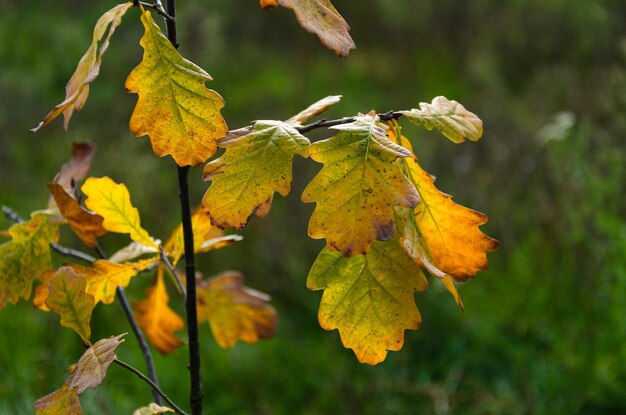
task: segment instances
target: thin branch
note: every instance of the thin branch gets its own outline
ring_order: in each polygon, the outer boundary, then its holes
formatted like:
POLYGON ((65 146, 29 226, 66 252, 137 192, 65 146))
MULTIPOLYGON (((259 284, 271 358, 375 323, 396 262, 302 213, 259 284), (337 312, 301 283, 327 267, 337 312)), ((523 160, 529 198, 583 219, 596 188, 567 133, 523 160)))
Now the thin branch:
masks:
MULTIPOLYGON (((145 337, 133 314, 132 309, 126 296, 123 287, 119 286, 116 289, 116 295, 121 305, 125 315, 138 342, 142 354, 144 358, 151 381, 158 386, 158 378, 151 352, 145 337)), ((97 242, 95 248, 99 255, 103 259, 108 259, 108 256, 102 247, 97 242)), ((153 388, 153 397, 156 404, 161 405, 162 402, 158 393, 153 388)))
POLYGON ((186 290, 183 285, 174 267, 171 262, 162 248, 160 248, 160 257, 162 262, 165 263, 171 275, 175 281, 178 289, 180 293, 182 293, 186 301, 187 295, 186 290))
POLYGON ((137 1, 136 3, 141 6, 145 8, 149 8, 154 10, 168 21, 173 21, 174 17, 171 16, 164 10, 162 5, 160 1, 153 3, 141 2, 143 1, 137 1))
POLYGON ((178 407, 158 386, 142 373, 138 370, 132 366, 116 358, 114 362, 120 366, 130 371, 144 381, 150 385, 154 392, 164 399, 178 415, 189 415, 178 407))
POLYGON ((25 220, 18 215, 15 211, 10 208, 6 206, 2 206, 2 211, 7 219, 17 223, 21 223, 25 220))
MULTIPOLYGON (((304 133, 320 128, 327 128, 332 126, 346 124, 354 122, 356 119, 356 117, 345 117, 340 119, 328 120, 323 119, 312 123, 296 128, 300 133, 304 133)), ((394 111, 390 111, 385 113, 379 113, 377 114, 382 121, 389 121, 392 119, 397 119, 401 117, 403 113, 394 111)))

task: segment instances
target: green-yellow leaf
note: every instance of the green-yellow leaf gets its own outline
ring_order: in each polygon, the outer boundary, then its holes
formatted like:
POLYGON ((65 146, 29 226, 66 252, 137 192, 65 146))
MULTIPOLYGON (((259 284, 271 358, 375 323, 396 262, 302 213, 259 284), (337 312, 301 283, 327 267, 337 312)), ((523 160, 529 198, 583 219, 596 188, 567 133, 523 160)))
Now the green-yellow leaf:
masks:
POLYGON ((241 229, 246 225, 250 217, 254 213, 261 217, 268 213, 275 191, 285 196, 290 192, 292 177, 292 159, 295 154, 305 157, 311 142, 287 122, 262 120, 255 122, 253 126, 231 132, 225 137, 219 140, 219 146, 225 148, 226 152, 219 158, 207 164, 203 173, 203 179, 213 181, 203 199, 203 206, 209 213, 214 224, 222 229, 229 228, 241 229))
POLYGON ((85 103, 89 93, 89 85, 95 80, 99 73, 102 57, 109 45, 109 42, 116 28, 121 24, 122 18, 128 9, 132 7, 132 3, 128 2, 116 6, 101 16, 94 28, 92 42, 89 48, 79 62, 77 67, 74 73, 66 85, 66 95, 65 100, 53 108, 53 110, 34 128, 30 131, 36 132, 43 126, 49 123, 62 113, 64 116, 64 128, 67 130, 69 123, 74 111, 80 111, 85 103), (104 41, 100 42, 104 37, 104 41))
POLYGON ((52 268, 50 249, 49 243, 58 241, 58 230, 59 224, 46 214, 37 213, 27 222, 13 225, 8 232, 12 239, 0 246, 0 310, 8 303, 16 304, 20 298, 25 299, 30 298, 33 281, 46 271, 52 268))
POLYGON ((81 336, 85 343, 89 343, 91 333, 90 324, 90 320, 92 312, 95 306, 95 302, 93 296, 85 292, 86 282, 85 276, 74 272, 72 268, 64 266, 59 269, 49 283, 49 292, 46 301, 46 305, 49 310, 60 315, 61 319, 61 325, 72 329, 81 336))
POLYGON ((352 49, 356 49, 354 42, 348 33, 350 29, 349 25, 334 7, 330 0, 260 0, 260 4, 264 9, 275 7, 279 5, 293 10, 300 25, 306 30, 317 35, 324 46, 332 50, 338 55, 342 57, 346 57, 352 49))
POLYGON ((267 295, 243 286, 243 278, 241 274, 233 271, 227 271, 207 281, 201 280, 197 281, 198 303, 198 322, 208 321, 215 339, 220 346, 226 348, 234 346, 239 339, 249 343, 255 343, 260 339, 265 339, 273 336, 276 328, 276 312, 268 303, 270 299, 267 295))
POLYGON ((453 100, 452 101, 442 96, 437 96, 430 104, 426 103, 420 103, 420 109, 413 109, 409 111, 402 111, 400 112, 416 125, 422 125, 429 130, 436 128, 443 134, 452 141, 456 143, 460 143, 468 139, 472 141, 478 141, 481 137, 483 133, 483 123, 475 114, 465 109, 463 105, 453 100))
POLYGON ((374 365, 384 360, 389 350, 398 351, 403 347, 405 329, 417 329, 421 323, 421 317, 414 300, 414 291, 425 290, 428 284, 419 266, 409 258, 398 242, 397 238, 386 241, 375 241, 367 254, 344 257, 338 252, 325 247, 316 260, 307 278, 307 287, 311 290, 324 290, 319 311, 319 320, 321 327, 327 330, 338 329, 344 346, 353 350, 360 362, 374 365))
POLYGON ((86 207, 93 211, 104 218, 103 227, 110 232, 124 233, 128 233, 133 240, 144 245, 158 248, 158 246, 152 239, 146 230, 141 227, 140 219, 138 211, 132 204, 128 190, 124 184, 118 184, 108 177, 101 178, 90 178, 86 180, 82 187, 82 191, 88 198, 85 202, 86 207))
POLYGON ((33 408, 35 411, 35 415, 82 415, 83 412, 75 389, 69 390, 69 385, 66 383, 63 387, 39 399, 33 404, 33 408))
POLYGON ((219 111, 224 105, 222 97, 214 91, 206 88, 205 82, 211 80, 210 75, 193 63, 183 58, 163 34, 148 11, 143 11, 141 19, 146 31, 140 42, 144 50, 143 60, 130 74, 126 81, 126 89, 131 93, 137 93, 139 98, 130 120, 130 129, 135 136, 149 135, 154 153, 160 157, 170 154, 179 166, 199 165, 215 154, 217 147, 217 139, 225 135, 229 131, 219 111))
POLYGON ((376 116, 367 115, 357 117, 354 123, 330 127, 339 131, 337 135, 329 139, 317 142, 310 147, 309 154, 315 160, 325 165, 303 192, 302 202, 317 202, 317 206, 311 217, 309 225, 309 235, 313 238, 325 238, 330 246, 339 250, 345 256, 367 252, 373 240, 389 240, 394 234, 394 207, 399 206, 414 208, 419 202, 417 191, 404 174, 397 162, 398 158, 410 157, 411 153, 406 149, 390 141, 386 136, 385 129, 376 116))

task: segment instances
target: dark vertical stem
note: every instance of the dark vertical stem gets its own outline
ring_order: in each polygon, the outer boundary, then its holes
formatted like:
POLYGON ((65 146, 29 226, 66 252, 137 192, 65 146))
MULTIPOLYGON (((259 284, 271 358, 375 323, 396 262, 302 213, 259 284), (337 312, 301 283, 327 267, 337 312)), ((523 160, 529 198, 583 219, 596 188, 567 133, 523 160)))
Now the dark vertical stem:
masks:
POLYGON ((178 49, 179 45, 177 40, 176 21, 176 0, 167 0, 166 12, 170 17, 170 19, 165 19, 167 31, 168 38, 174 47, 178 49))
MULTIPOLYGON (((146 363, 149 377, 153 384, 158 387, 158 379, 156 370, 150 349, 147 343, 146 339, 133 314, 132 309, 125 294, 125 290, 119 286, 116 289, 116 295, 127 319, 138 342, 142 354, 146 363)), ((157 405, 162 405, 162 401, 161 397, 155 389, 152 390, 154 401, 157 405)), ((99 244, 96 244, 96 250, 99 256, 104 259, 108 258, 106 253, 99 244)))
POLYGON ((195 274, 194 243, 189 197, 188 176, 189 166, 184 167, 178 167, 179 189, 179 193, 181 209, 185 257, 186 281, 186 290, 187 294, 186 305, 187 324, 189 348, 191 390, 190 395, 190 402, 192 415, 201 415, 202 409, 202 400, 203 396, 202 389, 200 369, 201 364, 198 331, 195 274))

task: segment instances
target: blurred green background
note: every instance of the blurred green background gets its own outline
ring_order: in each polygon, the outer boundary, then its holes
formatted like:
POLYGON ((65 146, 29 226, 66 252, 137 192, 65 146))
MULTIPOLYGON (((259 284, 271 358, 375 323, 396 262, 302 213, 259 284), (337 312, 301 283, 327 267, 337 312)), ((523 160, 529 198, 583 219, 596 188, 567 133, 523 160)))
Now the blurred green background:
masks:
MULTIPOLYGON (((438 178, 438 188, 454 195, 457 202, 486 213, 492 219, 482 230, 501 241, 500 249, 489 255, 491 269, 459 288, 467 309, 463 314, 438 284, 415 296, 424 318, 421 330, 407 332, 404 349, 374 368, 359 364, 351 351, 342 347, 337 333, 320 330, 316 317, 320 293, 305 290, 306 273, 324 243, 307 238, 306 226, 313 205, 298 202, 301 191, 320 166, 296 157, 293 191, 287 198, 276 197, 270 215, 264 221, 253 217, 238 245, 199 258, 199 270, 208 276, 229 268, 244 271, 248 285, 270 294, 280 315, 275 339, 222 351, 215 345, 207 325, 201 328, 206 413, 235 414, 626 414, 626 23, 626 3, 622 0, 334 0, 335 5, 349 22, 358 48, 344 61, 322 47, 314 36, 299 29, 290 10, 261 11, 255 0, 179 0, 180 53, 206 69, 216 80, 210 84, 226 98, 225 116, 231 129, 243 126, 252 119, 284 119, 325 95, 342 94, 345 98, 326 115, 333 118, 371 110, 409 109, 440 94, 459 101, 485 121, 485 136, 480 142, 454 145, 441 136, 404 124, 424 167, 438 178)), ((24 215, 47 204, 47 184, 68 157, 72 141, 92 140, 99 146, 91 174, 109 176, 128 185, 146 228, 164 240, 178 221, 176 170, 171 159, 155 159, 146 138, 133 138, 126 124, 137 96, 124 93, 124 78, 142 57, 138 42, 143 30, 133 9, 115 34, 85 108, 74 117, 67 134, 58 120, 34 136, 27 132, 64 96, 64 87, 89 42, 94 22, 113 2, 0 0, 0 201, 24 215)), ((83 345, 74 333, 59 326, 57 316, 34 311, 28 302, 0 310, 0 414, 29 414, 32 402, 63 384, 65 368, 80 356, 83 345)), ((80 396, 87 414, 129 414, 152 399, 145 384, 115 365, 102 386, 80 396)), ((187 401, 186 347, 173 356, 155 358, 163 388, 184 407, 187 401)), ((97 307, 92 320, 94 339, 129 331, 118 304, 97 307)), ((129 335, 117 356, 143 370, 135 339, 129 335)), ((199 168, 191 172, 193 200, 198 204, 206 187, 199 168)), ((142 299, 151 275, 141 275, 128 290, 131 299, 142 299)), ((123 237, 107 236, 101 241, 110 253, 125 243, 123 237)), ((64 228, 62 243, 79 246, 75 237, 64 228)), ((327 138, 328 132, 316 131, 312 139, 327 138)), ((0 217, 0 230, 11 224, 0 217)), ((183 310, 177 298, 173 307, 183 310)))

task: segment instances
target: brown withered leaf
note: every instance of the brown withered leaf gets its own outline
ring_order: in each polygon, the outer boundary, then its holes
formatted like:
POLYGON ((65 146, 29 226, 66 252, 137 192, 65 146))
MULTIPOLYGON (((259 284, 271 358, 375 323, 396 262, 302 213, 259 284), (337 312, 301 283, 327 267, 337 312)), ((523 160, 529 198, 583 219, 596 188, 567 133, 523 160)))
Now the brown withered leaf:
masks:
POLYGON ((66 95, 65 100, 53 108, 51 112, 41 121, 37 127, 30 130, 36 133, 40 128, 49 123, 61 114, 64 114, 64 129, 68 129, 69 123, 74 111, 80 111, 85 103, 89 93, 89 84, 95 80, 99 73, 102 57, 108 48, 111 37, 120 24, 125 13, 132 7, 132 3, 128 2, 116 6, 101 16, 94 28, 92 42, 89 48, 79 62, 77 67, 74 73, 66 85, 66 95), (100 42, 104 37, 104 41, 100 42))
POLYGON ((324 46, 332 50, 339 56, 346 57, 352 49, 356 49, 354 42, 349 33, 350 28, 348 24, 335 8, 332 4, 330 0, 261 0, 260 4, 262 8, 267 9, 280 5, 293 10, 300 25, 306 30, 317 35, 324 46))
POLYGON ((103 218, 99 215, 86 211, 60 184, 52 183, 48 186, 60 212, 71 228, 81 240, 86 245, 92 248, 96 247, 97 238, 107 233, 107 230, 102 226, 103 218))
POLYGON ((183 345, 183 341, 176 336, 174 332, 183 329, 185 325, 181 317, 177 314, 168 306, 169 298, 163 277, 163 271, 160 267, 157 272, 153 286, 148 289, 148 295, 145 300, 134 302, 134 314, 138 324, 144 332, 146 336, 159 352, 163 354, 173 353, 179 346, 183 345))
POLYGON ((76 142, 72 144, 71 158, 69 162, 63 164, 59 171, 54 179, 53 183, 60 185, 69 194, 73 195, 74 188, 74 184, 86 177, 91 167, 91 163, 96 150, 96 145, 91 142, 88 141, 84 142, 76 142))
POLYGON ((243 277, 240 273, 233 271, 226 271, 208 280, 197 280, 198 306, 198 323, 208 321, 215 339, 220 346, 226 348, 234 346, 239 339, 249 343, 255 343, 260 339, 265 339, 273 336, 275 332, 276 312, 268 303, 269 299, 267 295, 243 286, 243 277))
POLYGON ((75 389, 78 395, 88 388, 94 389, 101 384, 106 375, 108 367, 116 359, 115 350, 124 340, 122 338, 126 333, 120 335, 100 340, 87 349, 76 364, 74 370, 70 376, 69 389, 75 389))

